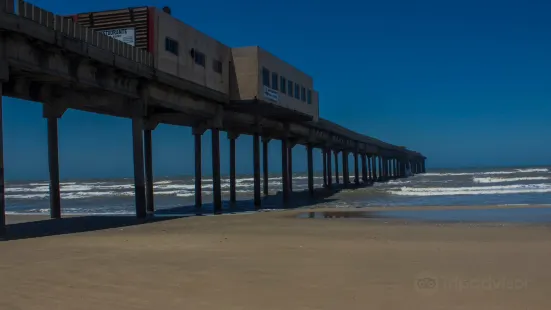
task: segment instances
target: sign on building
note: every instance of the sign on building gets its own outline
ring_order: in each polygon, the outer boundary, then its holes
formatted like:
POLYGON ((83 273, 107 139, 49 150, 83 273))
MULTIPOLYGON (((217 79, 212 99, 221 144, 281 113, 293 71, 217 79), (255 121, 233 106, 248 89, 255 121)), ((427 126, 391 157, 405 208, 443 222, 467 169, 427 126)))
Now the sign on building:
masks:
POLYGON ((135 29, 133 28, 121 28, 117 29, 101 30, 99 32, 105 35, 133 46, 135 46, 135 29))
POLYGON ((275 102, 278 103, 279 99, 279 92, 267 86, 264 86, 264 97, 267 99, 275 102))

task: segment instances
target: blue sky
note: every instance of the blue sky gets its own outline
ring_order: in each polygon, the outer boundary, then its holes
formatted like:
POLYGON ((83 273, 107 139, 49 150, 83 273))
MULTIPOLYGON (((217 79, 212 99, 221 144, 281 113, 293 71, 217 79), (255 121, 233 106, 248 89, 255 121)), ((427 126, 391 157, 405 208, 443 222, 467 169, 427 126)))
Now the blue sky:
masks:
MULTIPOLYGON (((231 46, 259 45, 313 76, 316 89, 320 91, 320 115, 363 133, 422 152, 428 157, 427 168, 476 166, 545 165, 551 162, 551 34, 551 1, 493 1, 440 1, 306 1, 222 1, 150 1, 120 0, 115 2, 106 0, 88 1, 34 0, 33 3, 60 14, 146 5, 170 6, 174 16, 231 46)), ((62 178, 132 176, 131 124, 128 120, 69 110, 60 121, 60 161, 62 178)), ((48 176, 46 133, 46 122, 41 117, 41 105, 4 97, 5 166, 7 179, 44 179, 48 176)), ((154 132, 154 169, 157 176, 193 173, 193 142, 190 129, 163 125, 154 132)), ((252 139, 244 135, 238 141, 238 172, 252 172, 252 139)), ((270 144, 270 169, 279 172, 281 164, 279 142, 270 144)), ((205 174, 210 173, 210 135, 204 135, 203 165, 205 174)), ((304 171, 306 152, 299 145, 294 152, 295 171, 304 171)), ((222 172, 228 172, 228 144, 222 135, 222 172)), ((316 167, 320 167, 320 152, 316 152, 316 167)))

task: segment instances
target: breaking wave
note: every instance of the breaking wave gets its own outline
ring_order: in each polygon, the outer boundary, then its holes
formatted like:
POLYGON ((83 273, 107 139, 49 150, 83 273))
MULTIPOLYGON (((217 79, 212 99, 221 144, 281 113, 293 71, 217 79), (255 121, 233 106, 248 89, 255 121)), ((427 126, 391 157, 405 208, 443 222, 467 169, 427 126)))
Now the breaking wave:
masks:
POLYGON ((540 177, 525 177, 507 178, 485 177, 474 177, 473 180, 474 183, 499 183, 512 182, 525 181, 546 180, 551 179, 548 177, 538 176, 540 177))
POLYGON ((454 172, 446 173, 427 173, 421 174, 424 176, 463 176, 476 175, 474 176, 481 175, 507 175, 521 173, 534 173, 538 172, 542 173, 545 172, 549 172, 549 168, 533 168, 529 169, 517 169, 510 171, 498 171, 476 172, 464 172, 452 173, 454 172))
POLYGON ((527 193, 547 193, 551 192, 551 184, 532 184, 522 185, 517 185, 492 186, 458 187, 446 187, 424 188, 404 187, 397 189, 389 190, 389 193, 396 195, 407 196, 444 196, 467 195, 514 194, 527 193))

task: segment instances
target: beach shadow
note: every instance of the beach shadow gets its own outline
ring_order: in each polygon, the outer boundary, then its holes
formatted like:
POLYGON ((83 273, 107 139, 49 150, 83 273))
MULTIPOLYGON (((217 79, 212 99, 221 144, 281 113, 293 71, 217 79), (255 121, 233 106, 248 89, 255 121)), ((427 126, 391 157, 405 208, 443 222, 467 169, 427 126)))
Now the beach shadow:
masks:
POLYGON ((6 230, 6 234, 0 238, 0 241, 4 241, 25 239, 86 232, 125 227, 169 220, 174 217, 152 217, 145 219, 139 219, 133 216, 106 216, 97 215, 93 216, 71 216, 59 219, 43 219, 33 220, 33 218, 28 216, 21 216, 10 218, 6 230))

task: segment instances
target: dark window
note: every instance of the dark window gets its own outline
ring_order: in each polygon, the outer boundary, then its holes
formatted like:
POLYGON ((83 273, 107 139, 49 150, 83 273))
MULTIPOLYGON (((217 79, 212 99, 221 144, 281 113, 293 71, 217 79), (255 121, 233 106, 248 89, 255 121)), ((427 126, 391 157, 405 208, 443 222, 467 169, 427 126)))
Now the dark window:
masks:
POLYGON ((173 55, 178 55, 178 42, 168 37, 166 37, 165 40, 165 50, 169 52, 175 54, 173 55))
POLYGON ((304 102, 306 102, 306 91, 305 87, 302 87, 301 90, 301 100, 304 102))
POLYGON ((308 89, 307 96, 307 102, 308 104, 312 104, 312 90, 308 89))
POLYGON ((263 85, 266 86, 270 87, 270 71, 267 69, 263 67, 262 70, 263 85))
POLYGON ((278 82, 279 78, 277 73, 276 72, 272 72, 272 89, 277 90, 278 90, 278 82))
POLYGON ((213 71, 218 73, 222 74, 222 62, 221 62, 217 60, 213 60, 213 71))
POLYGON ((294 92, 295 94, 295 98, 300 100, 300 85, 295 83, 295 88, 294 92))
POLYGON ((288 88, 287 86, 288 90, 287 88, 288 92, 288 95, 291 97, 293 97, 293 84, 294 84, 293 82, 289 80, 288 83, 288 88))
POLYGON ((281 87, 280 91, 281 93, 286 94, 286 82, 287 84, 285 77, 281 76, 280 77, 280 89, 281 87))
POLYGON ((196 50, 194 50, 194 57, 195 63, 201 66, 205 67, 206 59, 205 54, 202 53, 196 50))

